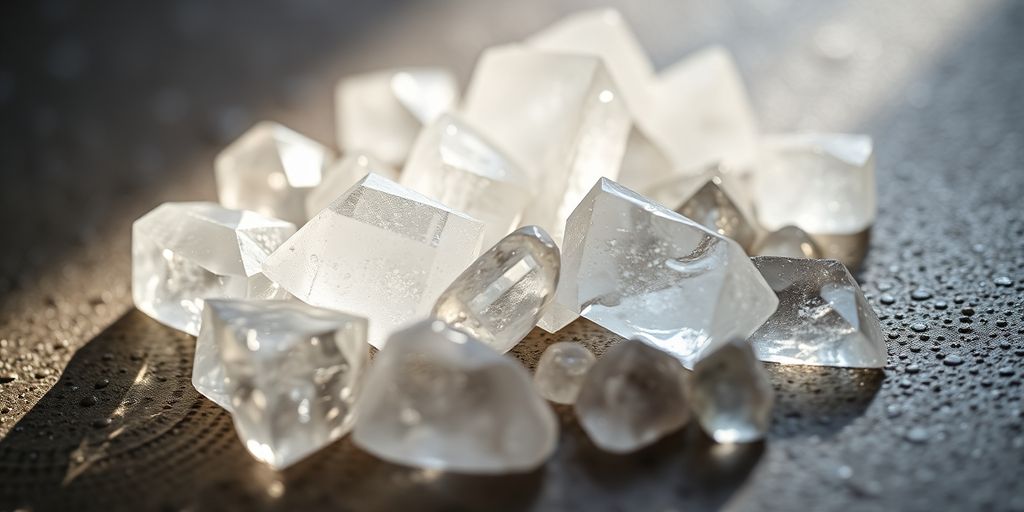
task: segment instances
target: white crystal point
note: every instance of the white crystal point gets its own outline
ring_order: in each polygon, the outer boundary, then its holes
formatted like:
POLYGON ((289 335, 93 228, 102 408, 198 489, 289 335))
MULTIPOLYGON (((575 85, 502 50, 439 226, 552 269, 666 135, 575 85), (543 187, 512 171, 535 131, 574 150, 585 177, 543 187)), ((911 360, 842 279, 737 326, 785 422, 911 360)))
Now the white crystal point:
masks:
POLYGON ((163 203, 134 222, 132 233, 132 291, 134 303, 138 309, 165 325, 196 335, 200 328, 204 298, 285 298, 284 292, 260 272, 263 260, 297 230, 293 224, 249 211, 230 210, 213 203, 199 202, 163 203))
POLYGON ((556 447, 558 428, 552 411, 534 389, 527 372, 518 361, 498 353, 470 336, 439 321, 427 320, 394 333, 383 350, 376 356, 359 403, 353 439, 358 446, 379 457, 393 463, 463 473, 504 473, 529 471, 544 463, 556 447))
POLYGON ((647 190, 673 178, 675 171, 674 165, 670 159, 667 152, 642 129, 634 125, 630 134, 620 170, 618 181, 622 185, 635 190, 647 190))
POLYGON ((377 159, 368 153, 358 152, 353 152, 336 161, 329 166, 321 183, 308 194, 306 201, 307 218, 313 218, 321 211, 329 206, 333 201, 346 192, 361 179, 371 172, 394 181, 398 179, 398 172, 389 165, 377 159))
POLYGON ((690 413, 687 395, 687 372, 675 358, 638 340, 627 340, 615 346, 598 359, 588 372, 575 403, 576 416, 591 440, 601 449, 615 453, 628 453, 642 448, 683 427, 689 421, 690 413))
POLYGON ((360 393, 369 353, 366 337, 367 324, 365 319, 292 301, 209 300, 206 306, 202 331, 197 343, 193 380, 196 389, 231 412, 238 435, 254 457, 278 469, 289 466, 346 434, 353 427, 355 402, 360 393))
POLYGON ((325 168, 334 158, 333 151, 311 139, 278 124, 270 122, 261 122, 251 128, 237 140, 219 153, 215 162, 215 171, 220 204, 228 208, 250 210, 271 217, 276 217, 301 226, 307 219, 305 204, 307 194, 321 183, 325 168))
POLYGON ((709 180, 680 205, 676 207, 675 211, 709 229, 734 240, 746 251, 751 251, 758 236, 757 231, 751 222, 720 184, 714 180, 709 180))
POLYGON ((600 179, 568 220, 562 255, 562 273, 555 301, 625 338, 638 338, 677 356, 685 366, 691 367, 703 352, 734 338, 746 338, 776 310, 778 299, 737 242, 710 230, 607 179, 600 179))
POLYGON ((452 108, 458 101, 458 87, 454 75, 447 70, 434 68, 408 68, 375 72, 349 77, 340 81, 336 89, 338 144, 343 151, 365 151, 378 157, 390 165, 400 165, 406 158, 417 134, 423 125, 433 122, 441 113, 452 108))
POLYGON ((376 174, 370 173, 311 220, 267 258, 263 268, 266 274, 298 299, 313 305, 365 316, 370 321, 369 342, 381 349, 387 336, 395 327, 427 315, 440 294, 479 254, 483 227, 482 223, 376 174))
POLYGON ((536 324, 546 307, 553 299, 558 281, 560 258, 558 248, 543 230, 535 226, 526 226, 508 235, 484 253, 463 272, 439 297, 433 309, 433 316, 472 335, 500 353, 507 352, 522 340, 536 324))
POLYGON ((822 251, 810 236, 797 226, 786 226, 767 235, 757 244, 754 254, 758 256, 775 256, 791 258, 804 258, 815 259, 822 258, 822 251))
POLYGON ((427 196, 479 220, 485 223, 484 246, 493 245, 518 225, 523 211, 531 197, 531 183, 529 177, 512 160, 465 122, 452 114, 445 114, 420 133, 402 172, 400 183, 427 196))
POLYGON ((692 409, 703 430, 718 443, 746 443, 762 439, 770 426, 772 405, 774 401, 774 391, 761 364, 748 343, 743 340, 736 340, 718 348, 700 360, 694 367, 690 390, 692 409))
POLYGON ((866 300, 860 287, 844 265, 836 260, 795 259, 776 257, 754 257, 754 264, 779 296, 780 302, 778 310, 749 338, 760 360, 791 364, 868 368, 880 368, 885 365, 887 352, 878 318, 866 300))
POLYGON ((537 365, 534 376, 534 383, 541 396, 556 403, 571 404, 575 402, 587 373, 597 360, 591 351, 581 344, 574 342, 558 342, 547 346, 537 365))
POLYGON ((524 213, 521 223, 537 225, 545 229, 558 244, 561 240, 565 219, 598 177, 617 177, 631 126, 630 115, 623 100, 600 59, 592 56, 549 53, 524 46, 493 47, 485 51, 478 62, 467 93, 463 111, 464 117, 524 166, 532 181, 536 196, 524 213))

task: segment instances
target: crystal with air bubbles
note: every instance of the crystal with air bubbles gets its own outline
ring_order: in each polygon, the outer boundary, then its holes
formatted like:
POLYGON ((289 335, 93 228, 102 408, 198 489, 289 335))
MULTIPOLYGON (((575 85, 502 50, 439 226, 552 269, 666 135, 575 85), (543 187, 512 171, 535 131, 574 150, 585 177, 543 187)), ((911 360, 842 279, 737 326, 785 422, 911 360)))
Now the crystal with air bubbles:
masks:
POLYGON ((763 438, 770 424, 774 393, 767 376, 748 343, 743 340, 736 340, 718 348, 699 361, 694 367, 690 390, 692 408, 700 425, 717 443, 744 443, 756 441, 763 438))
POLYGON ((587 373, 597 360, 591 351, 581 344, 574 342, 557 342, 547 347, 538 362, 534 376, 534 382, 541 396, 553 402, 565 404, 571 404, 575 402, 587 373))

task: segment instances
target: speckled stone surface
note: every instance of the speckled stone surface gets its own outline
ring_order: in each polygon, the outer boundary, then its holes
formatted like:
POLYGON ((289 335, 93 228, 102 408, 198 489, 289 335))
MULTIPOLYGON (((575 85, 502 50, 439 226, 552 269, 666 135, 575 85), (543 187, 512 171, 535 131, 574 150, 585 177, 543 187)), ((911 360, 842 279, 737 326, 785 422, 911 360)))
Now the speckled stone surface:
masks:
MULTIPOLYGON (((194 341, 130 309, 130 222, 164 200, 213 200, 213 155, 257 119, 273 118, 325 142, 333 140, 331 93, 335 80, 347 74, 398 65, 451 65, 465 83, 475 57, 485 45, 524 37, 579 6, 565 2, 381 2, 360 7, 328 2, 282 3, 251 10, 248 3, 187 1, 144 7, 120 0, 103 6, 55 0, 0 7, 0 218, 5 219, 0 265, 0 510, 131 510, 322 509, 369 510, 795 510, 1024 510, 1024 390, 1024 168, 1024 59, 1024 4, 1007 0, 908 2, 865 1, 621 2, 624 13, 660 68, 706 43, 723 42, 735 53, 766 131, 819 130, 869 133, 876 142, 880 209, 869 255, 857 276, 880 317, 890 353, 885 372, 767 365, 778 399, 766 442, 729 450, 712 445, 696 425, 626 458, 600 453, 586 438, 565 406, 557 408, 562 431, 558 451, 542 470, 509 477, 466 477, 384 464, 344 440, 278 475, 249 458, 232 429, 229 416, 189 386, 194 341)), ((536 330, 513 353, 531 367, 547 343, 576 339, 600 353, 617 338, 582 319, 554 336, 536 330)))

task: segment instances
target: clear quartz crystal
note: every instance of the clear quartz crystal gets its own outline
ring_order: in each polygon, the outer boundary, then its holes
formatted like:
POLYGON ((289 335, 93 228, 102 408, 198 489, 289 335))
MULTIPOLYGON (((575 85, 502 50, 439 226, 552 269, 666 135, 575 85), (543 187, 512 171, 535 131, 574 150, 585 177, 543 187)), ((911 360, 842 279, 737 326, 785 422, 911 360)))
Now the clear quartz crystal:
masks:
POLYGON ((675 358, 638 340, 627 340, 613 347, 590 368, 575 403, 575 412, 580 424, 594 443, 603 450, 616 453, 628 453, 642 448, 683 427, 689 421, 690 411, 687 394, 687 372, 675 358))
POLYGON ((749 338, 760 360, 791 364, 871 368, 880 368, 885 365, 887 352, 879 321, 856 281, 842 263, 834 260, 796 259, 766 256, 753 258, 754 264, 780 298, 779 309, 749 338))
POLYGON ((526 226, 508 235, 484 253, 461 274, 439 297, 433 309, 435 317, 470 334, 499 352, 505 353, 521 341, 535 325, 554 295, 558 280, 560 261, 558 248, 543 230, 535 226, 526 226))
POLYGON ((712 179, 707 181, 685 201, 675 209, 675 211, 711 230, 735 240, 746 251, 751 251, 758 235, 757 231, 740 208, 718 182, 712 179))
POLYGON ((193 383, 197 390, 231 412, 239 436, 254 457, 278 469, 291 465, 346 434, 354 424, 354 408, 361 389, 369 353, 366 337, 367 323, 365 319, 292 301, 209 300, 206 305, 202 330, 197 341, 193 383))
POLYGON ((321 183, 325 169, 334 157, 333 151, 311 139, 278 124, 270 122, 260 122, 219 153, 215 162, 215 170, 219 201, 227 208, 251 210, 264 215, 285 220, 300 226, 307 220, 305 204, 307 194, 321 183))
POLYGON ((299 299, 313 305, 348 312, 367 317, 370 323, 369 342, 380 349, 389 332, 398 326, 428 315, 440 294, 479 254, 483 226, 480 222, 380 176, 370 173, 310 221, 268 258, 263 267, 265 274, 299 299))
POLYGON ((596 360, 592 352, 580 343, 572 342, 558 342, 547 346, 537 365, 534 376, 534 383, 542 397, 557 403, 570 404, 575 402, 587 373, 596 360))
POLYGON ((558 426, 549 405, 537 394, 526 371, 518 361, 499 354, 474 338, 439 321, 427 320, 394 333, 383 350, 376 356, 359 403, 353 441, 364 450, 393 463, 461 473, 480 473, 491 474, 529 471, 544 463, 557 446, 558 426))
POLYGON ((746 443, 762 439, 770 426, 774 392, 761 363, 757 359, 748 343, 743 340, 736 340, 720 347, 703 358, 695 365, 691 381, 690 394, 692 409, 698 421, 706 433, 719 443, 746 443))
POLYGON ((401 184, 485 223, 484 245, 490 247, 518 225, 525 207, 531 197, 531 184, 528 176, 511 159, 464 121, 453 114, 444 114, 420 133, 401 175, 401 184))
POLYGON ((321 211, 329 206, 333 201, 346 192, 361 179, 372 172, 388 179, 398 180, 398 173, 395 169, 367 153, 359 152, 353 152, 329 165, 325 176, 320 185, 311 191, 306 198, 306 210, 308 218, 313 218, 321 211))
POLYGON ((217 297, 232 298, 283 298, 288 295, 261 273, 261 266, 267 256, 296 231, 293 224, 249 211, 230 210, 213 203, 199 202, 163 203, 134 222, 132 233, 132 294, 136 307, 161 323, 194 335, 199 333, 204 299, 217 297))
POLYGON ((822 251, 814 240, 803 230, 795 226, 786 226, 767 235, 757 244, 754 254, 758 256, 775 256, 791 258, 808 258, 813 259, 822 258, 822 251))

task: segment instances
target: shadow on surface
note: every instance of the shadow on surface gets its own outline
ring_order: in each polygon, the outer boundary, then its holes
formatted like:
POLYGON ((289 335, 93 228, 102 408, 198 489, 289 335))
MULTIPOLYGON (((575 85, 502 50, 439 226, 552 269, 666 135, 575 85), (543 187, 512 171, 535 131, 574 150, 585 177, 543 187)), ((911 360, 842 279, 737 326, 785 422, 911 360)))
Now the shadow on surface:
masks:
POLYGON ((871 403, 878 392, 885 377, 884 371, 879 370, 857 369, 765 363, 765 368, 776 392, 776 400, 773 412, 773 424, 770 435, 785 437, 808 436, 830 436, 861 416, 871 403))

